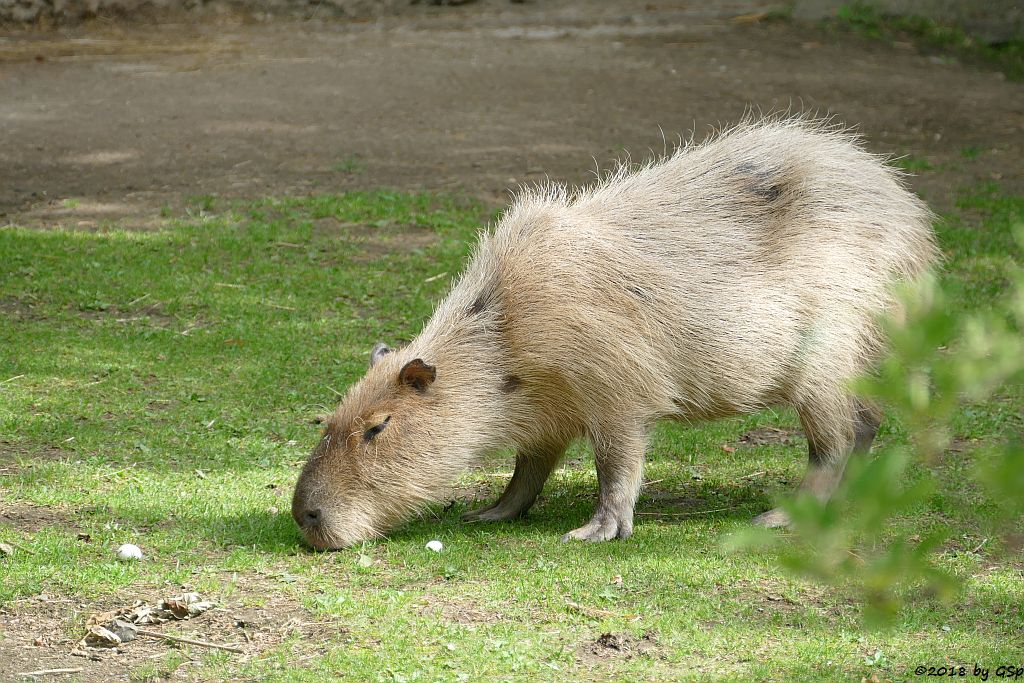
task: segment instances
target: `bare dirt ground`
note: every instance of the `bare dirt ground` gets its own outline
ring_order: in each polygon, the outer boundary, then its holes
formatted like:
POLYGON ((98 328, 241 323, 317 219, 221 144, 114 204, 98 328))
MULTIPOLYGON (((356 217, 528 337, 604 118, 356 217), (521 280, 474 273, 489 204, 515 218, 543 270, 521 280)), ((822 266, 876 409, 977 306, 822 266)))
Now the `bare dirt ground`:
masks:
POLYGON ((582 183, 625 152, 641 159, 695 130, 699 139, 714 125, 737 120, 749 106, 767 110, 794 108, 829 113, 861 129, 873 150, 925 158, 934 168, 912 183, 938 210, 948 208, 954 190, 993 178, 1012 191, 1023 187, 1020 161, 1024 139, 1024 91, 995 71, 920 54, 910 44, 893 46, 806 26, 756 20, 774 5, 768 1, 575 3, 554 0, 543 5, 498 3, 425 9, 369 23, 261 21, 225 18, 202 27, 183 23, 149 26, 98 22, 52 32, 9 32, 0 39, 0 223, 91 228, 124 218, 129 227, 153 227, 196 195, 247 197, 382 187, 440 190, 471 195, 499 205, 517 184, 550 178, 582 183), (963 157, 965 147, 979 152, 972 158, 963 157))
MULTIPOLYGON (((44 593, 17 601, 0 610, 0 622, 4 625, 5 639, 0 646, 0 681, 51 680, 104 681, 192 679, 199 677, 197 651, 183 652, 181 644, 150 637, 139 637, 118 647, 81 649, 77 645, 86 632, 87 619, 100 613, 131 607, 137 602, 152 605, 190 587, 186 586, 166 586, 163 591, 127 592, 116 598, 105 598, 97 601, 44 593)), ((346 641, 346 629, 334 620, 316 618, 270 579, 260 576, 243 578, 234 597, 223 601, 211 610, 194 618, 147 627, 149 631, 232 648, 240 664, 286 641, 293 640, 292 655, 307 657, 323 654, 330 645, 346 641)))

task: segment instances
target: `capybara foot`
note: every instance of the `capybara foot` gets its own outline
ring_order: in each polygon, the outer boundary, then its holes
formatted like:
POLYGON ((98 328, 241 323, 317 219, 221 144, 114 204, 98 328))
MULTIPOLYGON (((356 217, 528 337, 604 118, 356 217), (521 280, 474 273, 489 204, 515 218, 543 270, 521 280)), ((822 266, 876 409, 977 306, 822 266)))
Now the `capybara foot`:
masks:
POLYGON ((474 522, 478 521, 489 522, 504 521, 514 519, 519 517, 523 514, 523 510, 513 508, 496 503, 485 507, 463 513, 460 518, 463 522, 474 522))
POLYGON ((753 518, 751 523, 768 528, 777 528, 789 526, 790 522, 789 515, 781 508, 774 508, 753 518))
POLYGON ((632 535, 632 520, 622 520, 611 514, 603 513, 597 513, 587 524, 564 535, 561 540, 567 542, 574 539, 595 542, 605 541, 617 538, 626 539, 632 535))

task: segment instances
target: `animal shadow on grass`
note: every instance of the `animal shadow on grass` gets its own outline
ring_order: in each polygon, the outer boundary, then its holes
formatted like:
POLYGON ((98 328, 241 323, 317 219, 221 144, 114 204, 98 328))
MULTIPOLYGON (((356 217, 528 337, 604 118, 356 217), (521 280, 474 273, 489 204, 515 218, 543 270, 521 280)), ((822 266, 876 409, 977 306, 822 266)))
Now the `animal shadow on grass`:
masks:
MULTIPOLYGON (((596 491, 584 482, 560 482, 546 491, 526 515, 518 519, 504 522, 465 522, 460 519, 461 513, 487 503, 481 498, 473 502, 458 499, 426 507, 407 522, 394 528, 386 537, 396 542, 423 544, 438 537, 447 539, 492 537, 496 540, 514 538, 518 541, 542 541, 559 538, 568 531, 583 525, 593 513, 596 491)), ((751 485, 725 485, 703 484, 698 487, 684 487, 673 490, 654 489, 642 491, 634 517, 634 535, 643 535, 645 527, 670 525, 678 528, 693 523, 746 521, 772 506, 771 499, 760 489, 751 485)), ((289 553, 310 551, 287 509, 256 508, 239 513, 174 516, 155 525, 167 531, 178 529, 202 530, 204 538, 214 545, 226 548, 242 546, 275 553, 289 553)), ((156 511, 134 506, 109 511, 110 518, 140 529, 152 528, 156 511)))
POLYGON ((288 509, 275 512, 262 509, 254 509, 249 511, 203 520, 208 526, 209 539, 221 546, 244 546, 267 552, 292 554, 297 551, 309 549, 304 540, 288 509))
MULTIPOLYGON (((559 539, 563 534, 586 523, 594 512, 597 490, 583 482, 565 482, 549 487, 525 515, 517 519, 500 522, 465 522, 460 519, 462 513, 486 505, 501 492, 472 501, 457 498, 448 504, 431 506, 410 522, 395 529, 389 536, 396 540, 428 540, 441 537, 452 538, 491 535, 496 539, 513 537, 518 541, 559 539)), ((645 527, 656 525, 684 526, 691 523, 748 521, 773 506, 771 498, 757 486, 733 485, 703 485, 698 488, 688 487, 671 491, 656 489, 642 492, 634 514, 634 535, 643 534, 645 527)))
POLYGON ((223 514, 214 513, 196 515, 185 512, 166 516, 162 508, 158 509, 137 505, 106 508, 102 514, 95 517, 94 523, 112 522, 137 534, 156 532, 175 536, 183 531, 190 537, 200 536, 205 542, 221 548, 247 547, 274 553, 289 553, 302 545, 302 537, 287 508, 276 511, 263 508, 223 514))

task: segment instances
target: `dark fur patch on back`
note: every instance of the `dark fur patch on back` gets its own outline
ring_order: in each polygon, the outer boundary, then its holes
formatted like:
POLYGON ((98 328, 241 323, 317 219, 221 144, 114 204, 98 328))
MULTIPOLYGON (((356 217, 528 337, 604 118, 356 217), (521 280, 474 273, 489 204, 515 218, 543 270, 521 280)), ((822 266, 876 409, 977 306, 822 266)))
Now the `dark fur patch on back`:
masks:
POLYGON ((500 275, 495 274, 490 277, 484 283, 472 302, 466 309, 466 316, 474 316, 493 311, 501 308, 501 296, 500 275))
POLYGON ((784 182, 778 169, 772 169, 760 168, 752 164, 742 164, 735 170, 742 180, 745 187, 756 198, 766 203, 773 203, 781 197, 784 191, 784 182))
POLYGON ((500 389, 503 393, 511 393, 517 390, 522 384, 522 379, 515 375, 507 375, 503 380, 500 389))
POLYGON ((754 194, 764 201, 767 202, 773 202, 779 198, 782 193, 782 189, 777 185, 769 185, 759 186, 753 189, 754 194))
POLYGON ((493 280, 485 282, 483 288, 477 295, 467 309, 467 314, 471 316, 478 315, 486 311, 494 305, 495 301, 495 297, 497 289, 493 280))
POLYGON ((474 300, 467 310, 470 315, 476 315, 482 313, 487 307, 487 301, 486 294, 482 293, 474 300))

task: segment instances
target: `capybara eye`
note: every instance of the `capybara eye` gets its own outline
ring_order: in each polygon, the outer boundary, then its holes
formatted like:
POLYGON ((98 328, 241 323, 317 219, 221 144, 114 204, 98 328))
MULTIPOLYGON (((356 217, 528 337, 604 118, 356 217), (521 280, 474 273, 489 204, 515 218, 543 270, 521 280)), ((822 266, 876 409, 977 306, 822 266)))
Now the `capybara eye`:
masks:
POLYGON ((369 442, 386 427, 392 416, 387 416, 382 422, 366 430, 363 436, 364 442, 369 442))

